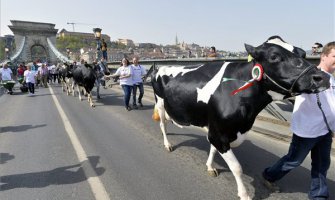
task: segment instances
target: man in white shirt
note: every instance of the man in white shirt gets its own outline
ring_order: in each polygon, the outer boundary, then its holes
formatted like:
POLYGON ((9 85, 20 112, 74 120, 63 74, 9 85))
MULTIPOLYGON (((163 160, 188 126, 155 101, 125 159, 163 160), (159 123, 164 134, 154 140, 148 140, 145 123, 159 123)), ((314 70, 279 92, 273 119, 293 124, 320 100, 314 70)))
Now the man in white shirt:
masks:
MULTIPOLYGON (((0 72, 1 76, 0 77, 0 81, 9 81, 13 79, 13 74, 11 69, 7 67, 9 66, 8 65, 7 63, 3 65, 3 68, 0 68, 0 72)), ((7 93, 12 93, 12 88, 9 88, 7 93)))
POLYGON ((132 67, 133 72, 132 79, 134 84, 133 87, 133 105, 134 109, 136 109, 138 108, 136 102, 138 102, 141 107, 143 107, 142 100, 142 98, 144 94, 143 81, 142 79, 145 74, 146 74, 146 70, 144 66, 139 65, 139 59, 136 55, 133 59, 133 63, 131 67, 132 67), (136 97, 137 89, 138 87, 139 89, 140 95, 139 93, 138 101, 136 101, 136 97))
POLYGON ((330 157, 333 134, 335 127, 335 77, 331 74, 335 72, 335 42, 330 42, 322 50, 320 63, 318 67, 330 76, 330 88, 318 94, 303 94, 296 97, 292 118, 291 127, 293 134, 288 154, 283 157, 271 167, 265 169, 263 173, 265 186, 275 192, 279 192, 279 188, 274 182, 280 179, 293 169, 299 166, 310 152, 312 161, 311 166, 311 184, 309 194, 309 198, 315 200, 328 199, 329 197, 328 188, 326 182, 326 178, 327 172, 330 166, 330 157), (319 102, 322 106, 318 106, 319 102))

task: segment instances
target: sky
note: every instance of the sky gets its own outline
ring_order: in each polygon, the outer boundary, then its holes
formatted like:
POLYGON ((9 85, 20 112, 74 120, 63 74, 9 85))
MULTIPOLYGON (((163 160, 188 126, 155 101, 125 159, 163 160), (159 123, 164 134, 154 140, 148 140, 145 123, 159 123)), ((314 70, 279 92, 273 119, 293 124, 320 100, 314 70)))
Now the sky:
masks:
POLYGON ((56 24, 55 28, 60 30, 64 28, 69 31, 73 29, 72 25, 66 23, 76 23, 74 27, 76 32, 84 32, 93 33, 92 29, 96 27, 102 28, 102 33, 110 36, 112 41, 119 39, 130 39, 137 43, 147 42, 164 45, 174 44, 177 35, 179 42, 194 43, 206 47, 215 46, 218 50, 237 51, 244 51, 244 43, 257 46, 268 40, 269 36, 280 35, 286 42, 310 51, 312 45, 316 42, 324 44, 335 40, 335 5, 334 0, 243 0, 123 0, 0 0, 0 35, 13 34, 7 25, 11 25, 10 20, 17 20, 50 23, 56 24))

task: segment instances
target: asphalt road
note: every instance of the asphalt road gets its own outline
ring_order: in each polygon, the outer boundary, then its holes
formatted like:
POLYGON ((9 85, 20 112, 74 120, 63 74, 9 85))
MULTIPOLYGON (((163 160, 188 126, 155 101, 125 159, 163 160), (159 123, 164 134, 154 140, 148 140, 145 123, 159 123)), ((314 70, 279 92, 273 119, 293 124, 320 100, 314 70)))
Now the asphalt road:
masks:
MULTIPOLYGON (((94 95, 95 108, 90 108, 86 98, 81 103, 77 97, 67 96, 62 92, 60 86, 51 84, 52 90, 48 88, 39 88, 35 96, 31 97, 21 93, 17 89, 14 95, 4 95, 0 97, 0 180, 0 200, 69 200, 101 199, 106 191, 108 199, 137 200, 169 200, 208 199, 213 200, 220 199, 231 200, 238 199, 236 185, 234 178, 224 161, 217 155, 215 159, 220 175, 215 178, 209 177, 206 172, 206 162, 209 146, 204 133, 196 128, 180 129, 170 124, 168 128, 170 142, 174 145, 174 151, 170 153, 163 148, 163 142, 158 123, 152 121, 151 117, 153 104, 150 98, 145 97, 144 102, 145 106, 139 110, 125 111, 123 105, 122 94, 116 85, 113 89, 102 90, 102 99, 97 101, 94 95), (64 113, 60 112, 55 103, 55 97, 64 113)), ((273 163, 287 152, 288 144, 250 131, 248 139, 234 151, 241 164, 244 171, 243 179, 250 196, 254 199, 307 199, 310 177, 310 159, 306 159, 302 166, 294 170, 278 183, 284 192, 277 194, 272 194, 262 185, 261 176, 262 170, 273 163)), ((328 182, 332 198, 335 198, 335 186, 334 161, 328 176, 328 182)))

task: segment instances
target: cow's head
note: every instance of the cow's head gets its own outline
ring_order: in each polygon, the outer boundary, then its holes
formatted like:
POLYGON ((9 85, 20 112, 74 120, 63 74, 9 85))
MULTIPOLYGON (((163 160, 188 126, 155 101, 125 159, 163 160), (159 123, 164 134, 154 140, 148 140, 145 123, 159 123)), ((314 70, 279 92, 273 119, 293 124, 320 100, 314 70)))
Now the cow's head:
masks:
POLYGON ((314 65, 304 59, 306 54, 305 51, 300 48, 291 45, 287 43, 278 36, 274 36, 269 38, 266 42, 259 46, 255 47, 245 44, 246 50, 253 58, 255 63, 259 63, 264 69, 263 81, 268 90, 276 92, 288 97, 297 95, 303 93, 316 93, 324 90, 329 87, 329 76, 320 70, 314 65))
POLYGON ((70 63, 71 64, 67 63, 64 63, 65 69, 68 74, 72 74, 72 73, 74 69, 74 65, 70 63))

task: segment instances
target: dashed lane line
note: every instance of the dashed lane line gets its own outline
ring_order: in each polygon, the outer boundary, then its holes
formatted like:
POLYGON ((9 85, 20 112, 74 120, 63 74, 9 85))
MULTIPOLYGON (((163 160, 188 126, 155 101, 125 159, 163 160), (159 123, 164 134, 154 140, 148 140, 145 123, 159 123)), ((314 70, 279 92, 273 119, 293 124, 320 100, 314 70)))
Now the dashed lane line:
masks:
MULTIPOLYGON (((77 135, 74 130, 69 120, 61 106, 52 88, 50 86, 49 88, 50 92, 58 111, 61 117, 67 133, 69 137, 75 151, 78 159, 81 163, 85 161, 87 161, 87 155, 79 140, 77 135)), ((110 200, 110 198, 104 186, 94 170, 89 164, 87 169, 84 168, 84 172, 93 194, 96 200, 110 200), (87 177, 88 174, 92 175, 94 176, 87 177)))

